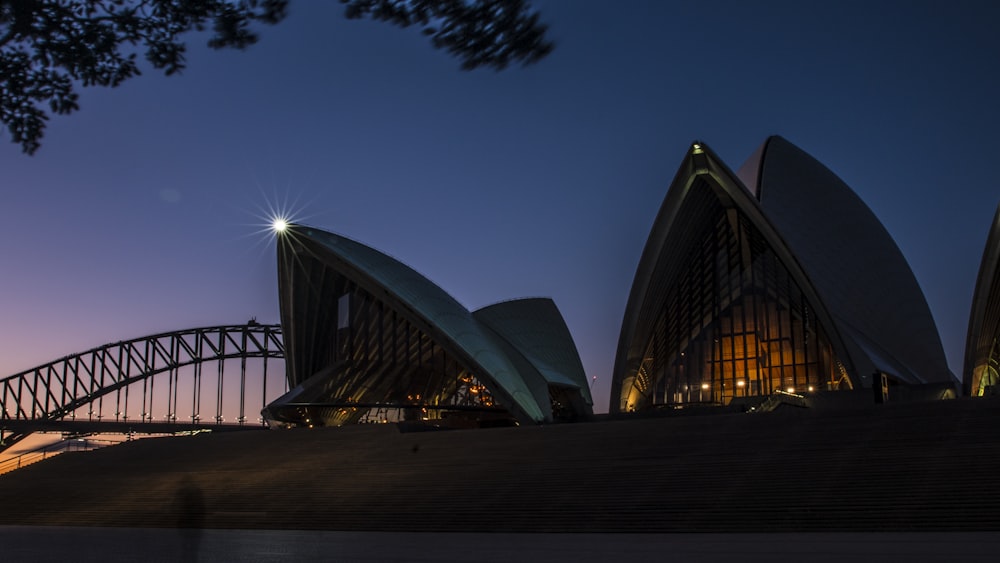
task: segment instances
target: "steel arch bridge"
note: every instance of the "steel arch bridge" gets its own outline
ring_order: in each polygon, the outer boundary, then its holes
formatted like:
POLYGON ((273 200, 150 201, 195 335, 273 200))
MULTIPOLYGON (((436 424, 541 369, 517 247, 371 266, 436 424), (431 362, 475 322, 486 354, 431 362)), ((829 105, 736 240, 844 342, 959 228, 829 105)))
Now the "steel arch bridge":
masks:
POLYGON ((288 387, 282 375, 278 392, 274 380, 268 383, 268 360, 284 359, 284 351, 280 325, 260 324, 253 320, 244 325, 226 325, 175 331, 107 344, 0 379, 0 428, 6 427, 10 432, 0 446, 0 452, 31 433, 23 428, 51 428, 50 422, 82 419, 89 422, 154 423, 153 408, 165 408, 164 423, 189 427, 202 425, 203 398, 214 399, 210 424, 224 424, 223 413, 236 399, 232 383, 224 387, 227 364, 239 363, 238 410, 235 422, 240 426, 247 422, 246 413, 248 393, 248 360, 260 361, 262 369, 250 375, 260 375, 260 409, 288 387), (183 402, 191 407, 189 416, 179 417, 183 402), (114 415, 103 413, 114 402, 114 415), (214 395, 211 388, 205 392, 206 382, 214 383, 214 395), (215 369, 206 373, 204 364, 215 365, 215 369), (141 408, 138 417, 134 416, 136 408, 141 408), (154 384, 162 382, 158 390, 154 384))

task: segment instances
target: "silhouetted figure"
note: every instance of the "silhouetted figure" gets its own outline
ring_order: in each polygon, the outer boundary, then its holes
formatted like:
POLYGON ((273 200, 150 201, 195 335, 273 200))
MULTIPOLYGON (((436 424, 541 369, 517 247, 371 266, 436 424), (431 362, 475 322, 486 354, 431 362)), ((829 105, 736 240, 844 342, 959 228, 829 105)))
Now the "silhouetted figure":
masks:
POLYGON ((204 525, 205 509, 203 494, 201 490, 190 476, 185 476, 181 482, 174 501, 177 518, 176 525, 180 530, 181 538, 181 548, 180 561, 191 562, 197 561, 201 534, 201 529, 204 525))

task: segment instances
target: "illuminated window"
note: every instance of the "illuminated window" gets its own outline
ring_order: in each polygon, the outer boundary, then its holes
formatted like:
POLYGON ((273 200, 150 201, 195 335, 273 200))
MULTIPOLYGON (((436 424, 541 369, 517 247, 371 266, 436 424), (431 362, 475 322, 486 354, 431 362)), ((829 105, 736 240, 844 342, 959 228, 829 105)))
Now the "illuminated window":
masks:
POLYGON ((688 198, 700 216, 688 223, 685 258, 675 262, 681 270, 660 278, 657 295, 646 302, 654 303, 639 341, 647 344, 628 387, 622 389, 622 403, 634 405, 636 409, 690 403, 727 404, 735 398, 770 394, 776 391, 798 389, 831 390, 850 388, 850 384, 834 354, 830 341, 801 289, 760 232, 738 209, 724 207, 711 190, 704 186, 700 193, 688 198))

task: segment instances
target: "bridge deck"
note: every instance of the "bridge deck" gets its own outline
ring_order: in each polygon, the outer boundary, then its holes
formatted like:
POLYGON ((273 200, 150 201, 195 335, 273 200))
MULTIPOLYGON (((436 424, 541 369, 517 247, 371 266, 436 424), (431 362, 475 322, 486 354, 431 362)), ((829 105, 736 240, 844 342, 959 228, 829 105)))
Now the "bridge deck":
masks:
POLYGON ((224 432, 267 429, 262 424, 256 423, 237 424, 227 423, 218 424, 212 423, 184 423, 120 421, 52 420, 2 420, 0 424, 0 429, 6 434, 24 434, 36 432, 60 432, 82 434, 106 433, 169 434, 191 431, 201 431, 224 432))

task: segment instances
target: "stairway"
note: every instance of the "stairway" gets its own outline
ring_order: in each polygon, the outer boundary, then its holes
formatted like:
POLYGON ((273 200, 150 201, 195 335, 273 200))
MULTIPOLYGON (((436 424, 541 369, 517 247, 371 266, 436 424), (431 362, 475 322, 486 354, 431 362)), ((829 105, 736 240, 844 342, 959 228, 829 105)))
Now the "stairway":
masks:
POLYGON ((1000 398, 870 406, 828 411, 788 408, 750 415, 733 413, 482 430, 400 433, 391 425, 224 434, 141 440, 97 451, 66 454, 0 477, 0 504, 11 508, 0 513, 0 524, 168 527, 191 521, 215 528, 429 531, 643 532, 1000 531, 1000 490, 991 482, 1000 470, 1000 444, 995 429, 1000 418, 1000 398), (193 488, 201 496, 193 504, 185 494, 193 488))

